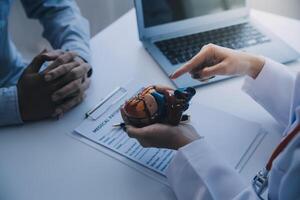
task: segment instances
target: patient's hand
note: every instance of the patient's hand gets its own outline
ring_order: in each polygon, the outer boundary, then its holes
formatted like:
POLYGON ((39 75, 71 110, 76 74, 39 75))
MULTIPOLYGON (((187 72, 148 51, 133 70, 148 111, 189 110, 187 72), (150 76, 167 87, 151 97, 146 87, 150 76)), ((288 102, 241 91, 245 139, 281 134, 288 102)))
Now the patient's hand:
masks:
POLYGON ((38 72, 45 61, 55 61, 66 53, 59 51, 43 51, 38 55, 34 58, 30 65, 25 69, 19 80, 17 85, 18 93, 18 97, 20 113, 23 121, 31 121, 40 120, 45 118, 54 117, 60 115, 64 112, 70 109, 78 104, 83 100, 84 96, 84 92, 89 84, 89 80, 82 81, 82 77, 79 82, 72 82, 72 79, 66 79, 67 76, 55 79, 47 82, 44 78, 44 74, 38 72), (63 91, 67 94, 64 98, 60 98, 60 101, 53 101, 53 94, 59 91, 63 91), (74 91, 74 93, 70 93, 70 91, 74 91))
POLYGON ((55 104, 51 101, 51 93, 58 88, 53 85, 55 84, 47 84, 39 73, 39 71, 42 66, 44 62, 49 61, 55 60, 63 52, 57 51, 48 52, 45 50, 35 57, 30 64, 24 71, 19 80, 17 86, 18 94, 19 108, 22 120, 26 122, 27 121, 33 121, 42 119, 50 117, 54 112, 55 108, 55 104))
POLYGON ((169 78, 175 79, 187 72, 191 74, 192 78, 202 80, 217 75, 247 75, 255 79, 261 71, 263 67, 265 62, 264 58, 241 52, 218 46, 211 44, 204 46, 200 52, 186 64, 174 72, 169 78))
POLYGON ((136 128, 132 126, 126 126, 126 132, 128 133, 129 137, 136 138, 140 143, 143 147, 152 147, 163 148, 174 149, 176 150, 200 138, 193 126, 185 124, 181 124, 177 126, 173 126, 161 124, 155 124, 142 128, 136 128))
POLYGON ((54 103, 58 105, 55 110, 54 115, 61 115, 82 101, 85 91, 89 86, 90 82, 91 70, 91 66, 80 58, 75 52, 64 52, 54 60, 47 68, 43 73, 46 82, 50 83, 54 83, 60 87, 52 93, 51 98, 54 103))

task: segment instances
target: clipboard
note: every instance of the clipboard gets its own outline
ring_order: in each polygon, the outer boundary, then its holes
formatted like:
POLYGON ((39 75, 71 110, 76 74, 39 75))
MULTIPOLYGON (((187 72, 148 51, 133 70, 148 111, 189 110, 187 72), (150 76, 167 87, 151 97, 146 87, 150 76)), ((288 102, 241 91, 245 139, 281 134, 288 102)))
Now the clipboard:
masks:
POLYGON ((126 87, 117 87, 116 89, 111 92, 108 96, 98 103, 95 107, 90 110, 85 114, 85 118, 88 118, 92 120, 96 120, 98 119, 106 113, 113 107, 119 103, 124 99, 127 97, 128 93, 127 89, 124 88, 126 87))

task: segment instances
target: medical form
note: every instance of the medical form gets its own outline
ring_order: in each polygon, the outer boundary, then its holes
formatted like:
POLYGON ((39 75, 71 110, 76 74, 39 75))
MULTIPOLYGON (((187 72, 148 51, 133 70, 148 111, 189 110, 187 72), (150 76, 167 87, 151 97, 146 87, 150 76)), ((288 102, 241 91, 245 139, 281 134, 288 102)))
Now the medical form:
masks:
POLYGON ((120 128, 113 127, 113 125, 122 122, 120 110, 121 105, 129 98, 136 94, 141 88, 133 88, 129 89, 121 87, 112 92, 109 97, 99 104, 94 112, 90 114, 87 119, 85 119, 81 125, 75 129, 75 132, 96 143, 101 145, 126 157, 160 174, 165 175, 166 170, 168 166, 171 161, 175 151, 166 149, 148 148, 144 148, 139 144, 137 140, 132 138, 128 137, 127 133, 120 128))

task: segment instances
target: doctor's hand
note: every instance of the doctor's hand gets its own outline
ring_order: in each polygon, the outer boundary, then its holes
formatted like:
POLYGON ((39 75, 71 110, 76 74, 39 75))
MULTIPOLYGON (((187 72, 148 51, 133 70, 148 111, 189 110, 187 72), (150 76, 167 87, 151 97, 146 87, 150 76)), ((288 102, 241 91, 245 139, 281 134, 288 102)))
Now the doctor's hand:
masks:
POLYGON ((196 140, 200 139, 200 137, 196 131, 191 125, 185 124, 181 124, 177 126, 173 126, 161 124, 155 124, 142 128, 136 128, 132 126, 126 126, 125 130, 128 134, 128 136, 132 138, 136 138, 143 147, 152 147, 172 149, 177 150, 182 147, 196 140))
POLYGON ((201 51, 193 58, 183 66, 174 72, 170 77, 171 79, 175 79, 182 75, 186 73, 190 73, 193 78, 199 80, 204 80, 217 75, 247 75, 255 79, 261 71, 265 63, 264 58, 239 51, 237 51, 226 48, 211 44, 210 44, 203 47, 201 51))

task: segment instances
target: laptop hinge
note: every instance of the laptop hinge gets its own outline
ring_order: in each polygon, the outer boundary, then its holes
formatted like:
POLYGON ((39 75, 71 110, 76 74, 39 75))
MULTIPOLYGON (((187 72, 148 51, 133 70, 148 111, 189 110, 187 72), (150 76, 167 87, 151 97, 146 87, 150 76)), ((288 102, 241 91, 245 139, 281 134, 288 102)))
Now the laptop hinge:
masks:
POLYGON ((213 24, 209 26, 203 27, 196 26, 188 29, 174 32, 166 33, 168 34, 163 34, 155 35, 151 37, 147 37, 143 36, 141 39, 141 41, 148 41, 152 42, 160 40, 162 40, 170 38, 178 37, 195 33, 197 33, 212 30, 221 28, 238 24, 244 23, 249 21, 249 16, 246 16, 239 19, 233 21, 235 22, 230 21, 220 22, 213 24))

